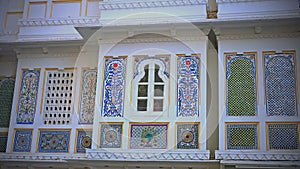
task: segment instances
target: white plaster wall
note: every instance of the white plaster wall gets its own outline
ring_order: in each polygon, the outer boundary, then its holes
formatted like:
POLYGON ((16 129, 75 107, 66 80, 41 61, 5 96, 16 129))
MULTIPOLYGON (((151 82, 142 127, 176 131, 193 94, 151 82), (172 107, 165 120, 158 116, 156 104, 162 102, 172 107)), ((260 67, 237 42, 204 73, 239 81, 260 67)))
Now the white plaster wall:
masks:
MULTIPOLYGON (((219 150, 224 150, 225 148, 224 121, 245 121, 251 122, 256 121, 260 122, 260 149, 264 151, 266 148, 266 141, 265 120, 270 121, 300 121, 299 111, 298 113, 298 117, 267 117, 266 112, 264 101, 264 89, 262 72, 263 66, 263 60, 262 51, 271 51, 282 52, 282 50, 296 50, 297 74, 298 82, 300 78, 299 67, 300 69, 300 59, 299 55, 300 51, 300 38, 283 38, 279 39, 256 39, 234 40, 219 40, 218 46, 219 46, 218 62, 219 76, 219 123, 220 127, 219 132, 219 150), (235 52, 239 53, 248 52, 257 52, 257 69, 258 73, 257 90, 258 96, 257 100, 258 116, 251 117, 242 120, 237 117, 225 117, 226 112, 225 101, 225 86, 226 80, 224 76, 224 52, 235 52)), ((298 101, 297 99, 298 107, 298 111, 300 106, 299 99, 299 85, 298 87, 298 101)))
POLYGON ((299 9, 298 7, 299 5, 297 0, 265 0, 257 1, 259 0, 247 1, 246 2, 235 0, 237 1, 231 2, 233 3, 229 2, 222 3, 222 0, 219 1, 217 0, 218 6, 218 18, 223 19, 229 18, 232 19, 244 18, 244 19, 248 18, 252 19, 257 17, 266 18, 283 17, 290 16, 299 17, 299 9))
MULTIPOLYGON (((6 12, 19 12, 23 11, 24 1, 24 0, 5 0, 0 0, 0 35, 1 33, 1 32, 5 31, 4 28, 4 26, 6 18, 6 12)), ((7 23, 7 25, 14 25, 11 27, 17 27, 17 23, 16 20, 8 20, 7 23)))

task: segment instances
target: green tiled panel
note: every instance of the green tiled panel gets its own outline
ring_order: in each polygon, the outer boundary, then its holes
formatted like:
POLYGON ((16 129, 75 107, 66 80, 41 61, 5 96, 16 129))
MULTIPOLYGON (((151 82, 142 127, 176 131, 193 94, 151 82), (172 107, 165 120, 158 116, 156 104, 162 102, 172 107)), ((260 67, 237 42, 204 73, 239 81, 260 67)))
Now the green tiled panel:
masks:
POLYGON ((7 135, 5 134, 0 134, 0 152, 5 152, 6 151, 7 141, 7 135))
POLYGON ((232 116, 255 116, 256 112, 256 99, 255 86, 255 82, 254 78, 251 73, 252 69, 252 63, 248 60, 241 58, 240 58, 233 61, 231 62, 229 72, 230 70, 230 75, 227 80, 228 84, 227 99, 228 103, 227 111, 227 115, 232 116))
POLYGON ((0 81, 0 127, 9 127, 9 124, 11 112, 13 98, 14 86, 15 82, 14 79, 10 78, 6 78, 1 80, 0 81))

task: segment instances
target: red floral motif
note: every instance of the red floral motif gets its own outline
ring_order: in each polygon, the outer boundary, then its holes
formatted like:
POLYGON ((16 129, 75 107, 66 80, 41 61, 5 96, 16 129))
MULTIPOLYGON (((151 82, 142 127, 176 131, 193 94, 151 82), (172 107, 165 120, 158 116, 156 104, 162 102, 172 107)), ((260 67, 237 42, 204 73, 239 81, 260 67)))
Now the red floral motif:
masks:
POLYGON ((188 59, 185 64, 186 64, 188 67, 191 63, 188 59))
POLYGON ((119 64, 118 66, 118 63, 114 63, 113 66, 115 69, 118 68, 119 64))

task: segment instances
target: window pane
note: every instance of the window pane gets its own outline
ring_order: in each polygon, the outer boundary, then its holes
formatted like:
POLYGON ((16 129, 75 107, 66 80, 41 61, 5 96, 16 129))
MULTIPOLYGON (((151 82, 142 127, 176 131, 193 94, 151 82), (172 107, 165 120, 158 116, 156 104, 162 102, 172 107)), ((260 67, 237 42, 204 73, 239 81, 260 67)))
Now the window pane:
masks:
POLYGON ((159 66, 157 65, 155 65, 155 82, 163 82, 163 81, 159 76, 158 71, 159 73, 159 66))
POLYGON ((139 85, 138 88, 138 97, 147 97, 148 89, 148 85, 139 85))
POLYGON ((149 70, 149 65, 146 65, 144 69, 145 74, 141 80, 139 81, 142 82, 148 82, 149 70))
POLYGON ((163 111, 163 99, 154 99, 154 109, 152 110, 157 111, 163 111))
POLYGON ((147 111, 147 99, 138 99, 137 110, 140 111, 147 111))
POLYGON ((163 96, 164 90, 164 85, 155 85, 154 88, 154 96, 163 96))

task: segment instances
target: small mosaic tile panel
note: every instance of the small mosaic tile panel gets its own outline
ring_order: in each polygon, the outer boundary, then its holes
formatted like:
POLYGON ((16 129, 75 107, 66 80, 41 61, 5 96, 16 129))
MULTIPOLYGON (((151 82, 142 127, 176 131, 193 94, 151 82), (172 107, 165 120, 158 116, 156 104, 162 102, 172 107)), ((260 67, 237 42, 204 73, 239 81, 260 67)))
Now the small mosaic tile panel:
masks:
POLYGON ((269 149, 274 150, 291 150, 300 149, 299 144, 299 125, 297 124, 269 124, 267 125, 268 129, 268 137, 269 149))
POLYGON ((90 149, 92 144, 92 131, 90 130, 77 130, 76 148, 76 152, 79 153, 85 153, 86 151, 86 149, 90 149))
POLYGON ((38 91, 39 85, 40 70, 24 70, 26 69, 22 70, 22 78, 20 90, 19 94, 17 117, 17 124, 33 124, 36 110, 37 98, 38 91))
POLYGON ((295 61, 295 57, 293 53, 289 54, 264 54, 265 77, 266 103, 267 114, 270 116, 293 116, 297 115, 297 103, 296 82, 295 61))
POLYGON ((38 152, 47 153, 68 153, 69 149, 70 134, 70 130, 41 130, 39 134, 38 148, 38 152))
POLYGON ((130 127, 130 148, 133 149, 166 149, 167 147, 167 140, 168 134, 167 136, 168 130, 168 124, 131 124, 130 127))
POLYGON ((163 72, 169 79, 170 75, 170 56, 156 56, 152 57, 146 56, 134 56, 134 78, 140 73, 139 68, 140 63, 141 63, 146 60, 149 60, 150 63, 152 59, 157 60, 158 60, 162 62, 164 65, 165 70, 163 72))
POLYGON ((94 113, 95 101, 96 92, 97 78, 97 69, 83 69, 82 72, 81 91, 80 105, 79 122, 81 124, 93 124, 94 113))
POLYGON ((100 129, 100 148, 121 148, 122 140, 122 123, 115 123, 109 124, 105 123, 107 124, 101 124, 100 129))
POLYGON ((70 69, 64 70, 46 70, 46 79, 44 88, 45 92, 44 90, 43 115, 44 125, 67 125, 71 124, 72 114, 73 99, 72 99, 74 79, 74 70, 70 69))
POLYGON ((21 130, 16 130, 15 132, 14 141, 13 152, 29 152, 31 151, 32 135, 32 130, 25 130, 19 129, 21 130))
POLYGON ((199 128, 199 124, 192 124, 186 123, 188 124, 181 123, 179 124, 177 124, 177 149, 198 149, 199 147, 199 128))
POLYGON ((0 133, 0 152, 6 152, 7 143, 8 137, 8 133, 0 133))
POLYGON ((227 54, 226 57, 226 83, 227 81, 226 90, 226 111, 228 116, 256 116, 256 108, 257 103, 256 92, 256 54, 227 54))
POLYGON ((200 84, 200 60, 199 56, 179 56, 177 59, 177 65, 178 69, 177 76, 177 116, 185 116, 183 117, 192 116, 198 116, 199 114, 199 106, 200 84))
POLYGON ((125 77, 126 69, 126 58, 105 58, 105 66, 104 77, 103 98, 103 109, 102 116, 105 117, 122 117, 123 115, 124 107, 125 83, 126 75, 125 77))
POLYGON ((0 115, 1 113, 0 120, 0 127, 9 127, 11 112, 12 104, 13 100, 13 96, 15 83, 15 79, 13 78, 2 78, 4 79, 0 79, 0 115))
POLYGON ((226 131, 227 149, 247 150, 248 149, 258 149, 258 125, 256 124, 226 124, 226 131))

